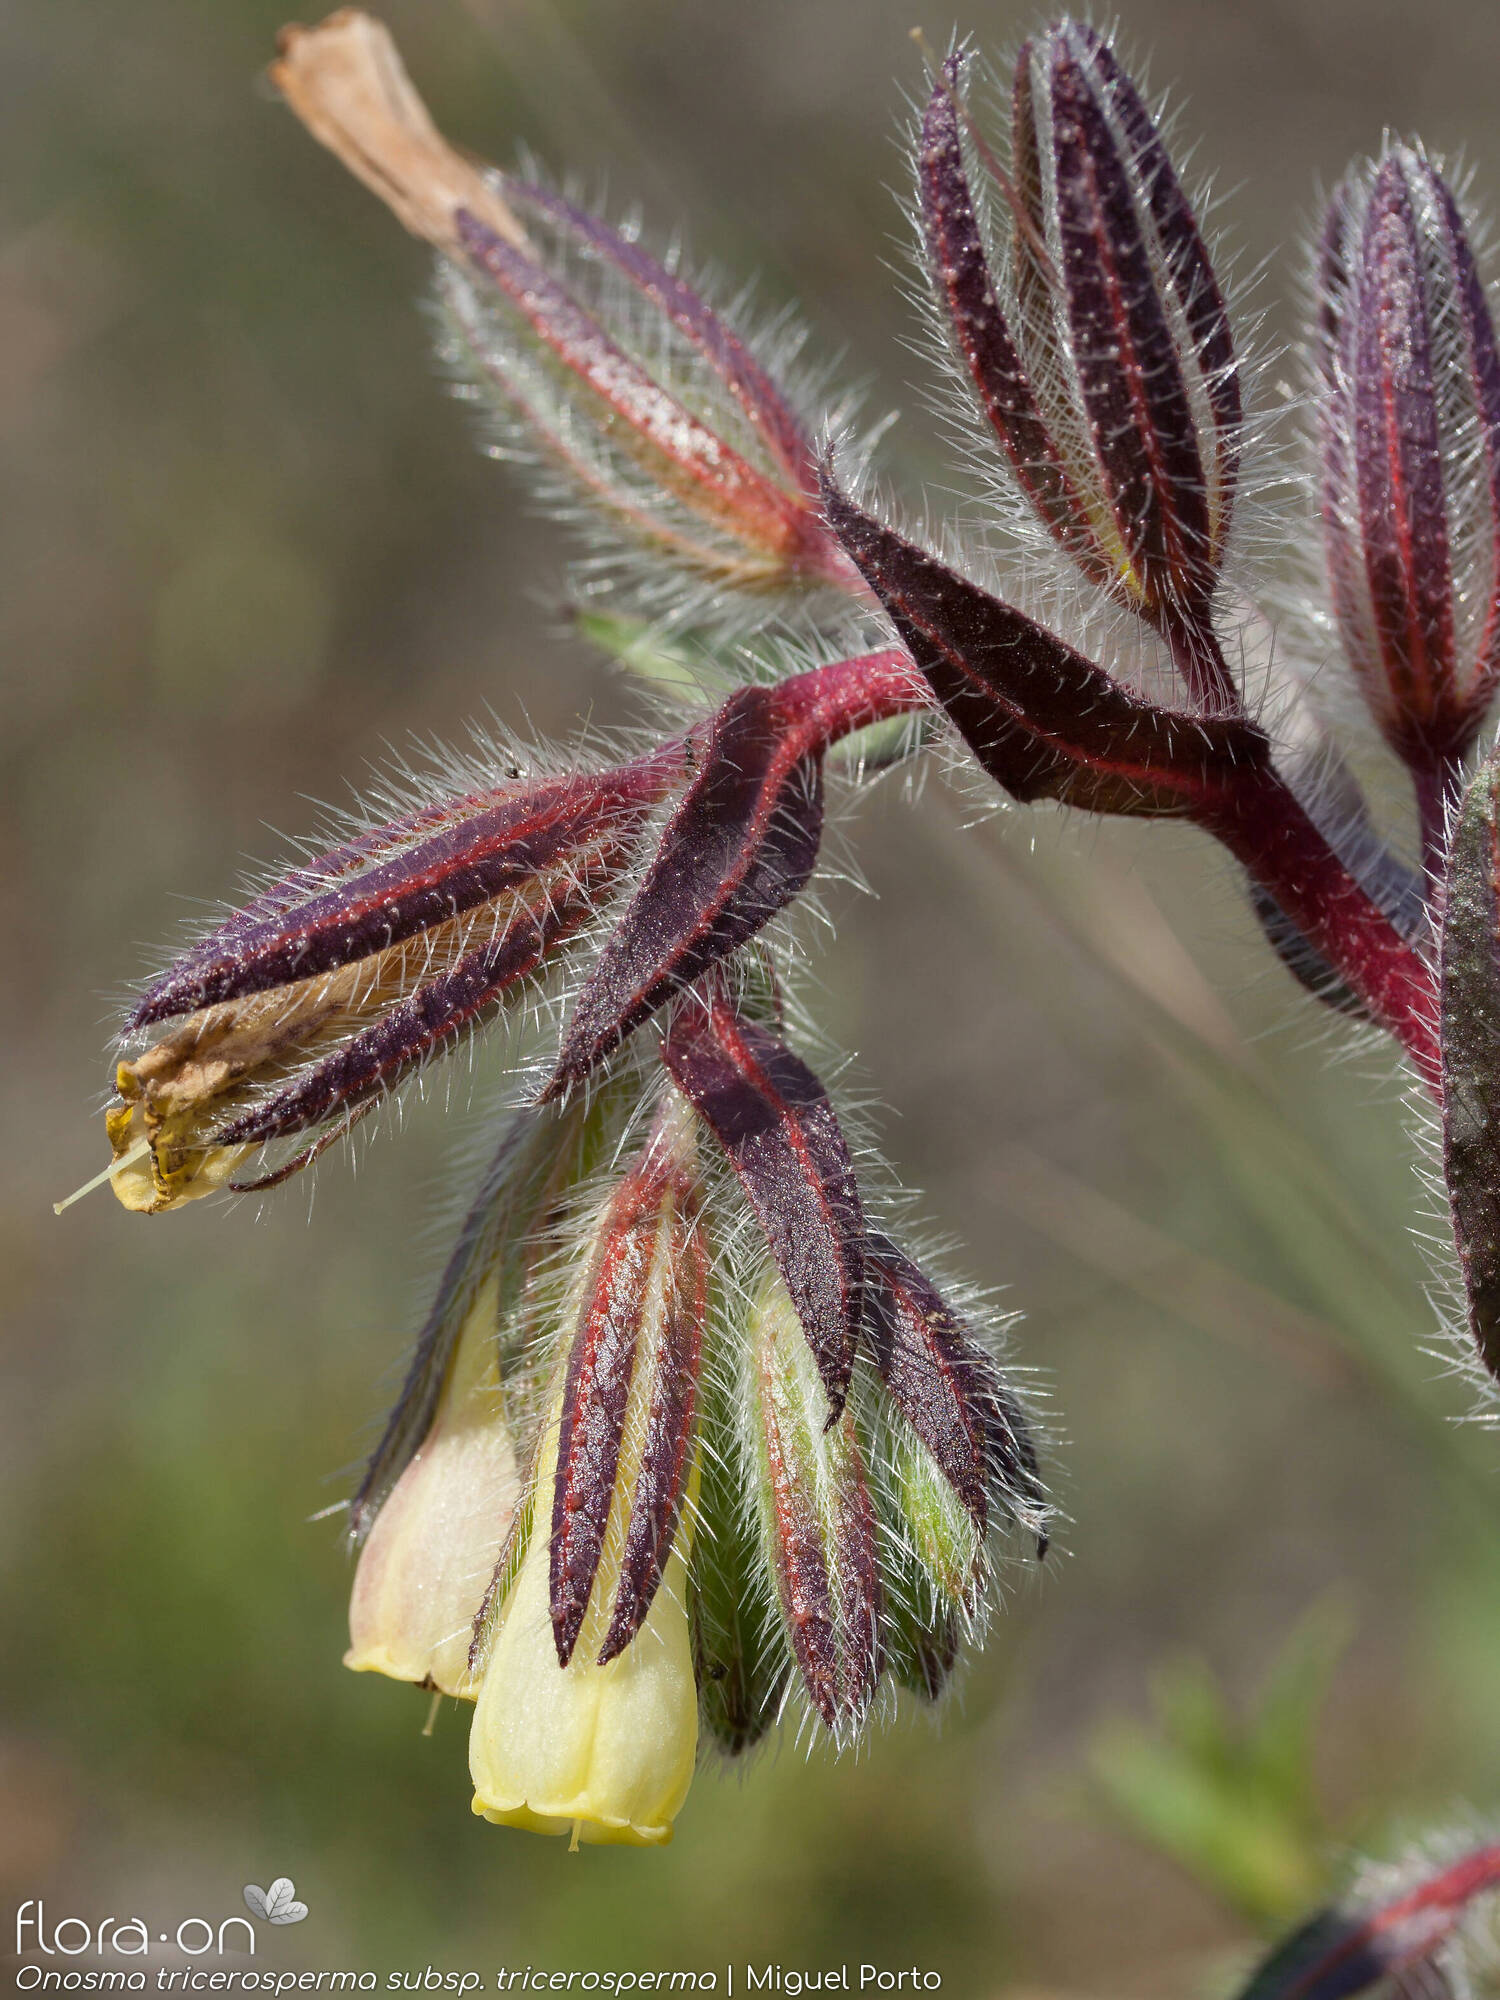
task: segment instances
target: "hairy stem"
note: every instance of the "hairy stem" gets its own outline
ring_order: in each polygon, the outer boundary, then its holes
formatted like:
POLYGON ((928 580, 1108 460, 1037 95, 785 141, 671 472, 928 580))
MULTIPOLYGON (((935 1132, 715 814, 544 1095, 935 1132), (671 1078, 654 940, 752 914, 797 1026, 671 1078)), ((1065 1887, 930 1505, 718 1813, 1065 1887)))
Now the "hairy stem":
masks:
MULTIPOLYGON (((1269 767, 1246 770, 1231 799, 1198 819, 1274 897, 1288 917, 1365 1002, 1373 1018, 1405 1049, 1433 1096, 1440 1096, 1436 993, 1432 969, 1349 872, 1281 777, 1269 767)), ((857 728, 934 706, 929 684, 903 651, 888 649, 814 669, 780 683, 777 695, 805 730, 808 751, 820 751, 857 728)))
POLYGON ((1170 610, 1162 616, 1160 630, 1195 708, 1207 715, 1229 716, 1243 713, 1239 689, 1225 659, 1220 642, 1207 617, 1191 618, 1170 610))
POLYGON ((821 752, 845 736, 873 724, 934 708, 935 702, 929 682, 901 648, 890 648, 836 662, 791 677, 777 685, 776 693, 785 713, 806 733, 806 752, 821 752))
POLYGON ((1374 1019, 1402 1045, 1435 1098, 1442 1095, 1434 971, 1344 866, 1284 781, 1272 768, 1248 774, 1228 804, 1201 821, 1272 895, 1289 918, 1364 1001, 1374 1019))

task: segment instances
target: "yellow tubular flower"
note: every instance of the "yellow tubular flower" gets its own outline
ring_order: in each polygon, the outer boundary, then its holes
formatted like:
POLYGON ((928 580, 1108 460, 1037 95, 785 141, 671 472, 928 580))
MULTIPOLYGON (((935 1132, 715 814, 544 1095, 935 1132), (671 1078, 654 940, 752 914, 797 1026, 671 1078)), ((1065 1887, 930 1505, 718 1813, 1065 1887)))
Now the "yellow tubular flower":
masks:
POLYGON ((572 1837, 573 1842, 659 1845, 669 1840, 694 1772, 698 1731, 698 1705, 687 1608, 686 1553, 698 1482, 694 1473, 683 1518, 645 1623, 623 1651, 603 1666, 597 1664, 621 1571, 631 1477, 622 1463, 593 1592, 570 1664, 559 1667, 549 1605, 550 1516, 558 1449, 559 1412, 553 1411, 540 1455, 536 1488, 538 1516, 485 1671, 470 1735, 470 1768, 475 1787, 473 1811, 493 1823, 572 1837))
POLYGON ((480 1288, 461 1331, 430 1432, 382 1506, 361 1552, 350 1607, 350 1643, 344 1665, 430 1686, 446 1694, 475 1698, 468 1660, 473 1624, 512 1519, 521 1482, 497 1370, 498 1278, 492 1277, 480 1288))

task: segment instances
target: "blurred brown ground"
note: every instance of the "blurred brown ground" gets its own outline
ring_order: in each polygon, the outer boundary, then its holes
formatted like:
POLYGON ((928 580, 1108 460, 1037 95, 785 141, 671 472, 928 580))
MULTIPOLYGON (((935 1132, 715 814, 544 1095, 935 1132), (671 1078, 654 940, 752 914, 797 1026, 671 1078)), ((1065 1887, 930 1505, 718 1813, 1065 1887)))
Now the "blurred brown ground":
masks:
MULTIPOLYGON (((1249 1934, 1199 1888, 1109 1820, 1088 1771, 1103 1721, 1144 1712, 1152 1669, 1187 1649, 1244 1695, 1308 1605, 1338 1590, 1354 1617, 1316 1773, 1334 1822, 1356 1840, 1500 1796, 1500 1599, 1494 1445, 1443 1431, 1464 1399, 1418 1351, 1430 1329, 1407 1223, 1418 1192, 1401 1106, 1372 1063, 1329 1068, 1318 1024, 1258 953, 1225 869, 1191 840, 1008 817, 972 833, 936 778, 914 806, 890 785, 861 810, 856 845, 877 897, 838 896, 839 941, 820 963, 830 1022, 886 1105, 885 1144, 974 1271, 1026 1310, 1022 1357, 1047 1374, 1063 1435, 1064 1555, 1016 1603, 940 1734, 910 1719, 855 1762, 769 1755, 742 1780, 702 1777, 667 1854, 565 1851, 470 1822, 459 1717, 420 1737, 424 1698, 340 1669, 346 1568, 335 1524, 306 1518, 337 1498, 380 1410, 433 1252, 422 1232, 464 1102, 435 1100, 362 1157, 270 1202, 139 1221, 100 1195, 54 1222, 48 1205, 101 1164, 96 1105, 113 996, 187 913, 410 733, 452 738, 484 708, 547 733, 627 712, 619 682, 556 626, 564 541, 477 452, 427 358, 423 256, 257 85, 281 17, 275 4, 50 0, 0 13, 0 612, 3 985, 4 1665, 0 1854, 13 1893, 58 1910, 229 1911, 243 1882, 289 1872, 318 1920, 284 1947, 294 1965, 925 1963, 957 1995, 1192 1992, 1249 1934)), ((803 307, 820 340, 902 414, 885 456, 912 484, 943 478, 893 277, 904 94, 920 87, 909 0, 694 7, 683 0, 410 0, 384 10, 445 130, 502 159, 518 139, 642 202, 652 225, 803 307)), ((1292 333, 1293 262, 1317 187, 1390 125, 1473 161, 1482 205, 1500 204, 1500 13, 1485 4, 1144 4, 1125 10, 1127 37, 1180 92, 1246 261, 1277 260, 1260 293, 1277 333, 1292 333)), ((998 50, 1034 22, 1030 11, 982 3, 959 23, 998 50)))

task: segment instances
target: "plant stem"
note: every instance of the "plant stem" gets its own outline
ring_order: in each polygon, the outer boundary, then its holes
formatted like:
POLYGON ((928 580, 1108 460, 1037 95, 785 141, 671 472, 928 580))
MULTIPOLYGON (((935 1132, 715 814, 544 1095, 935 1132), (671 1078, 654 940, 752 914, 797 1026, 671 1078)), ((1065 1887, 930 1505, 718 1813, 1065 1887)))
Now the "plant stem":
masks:
MULTIPOLYGON (((1435 1098, 1442 1090, 1434 972, 1340 860, 1282 778, 1269 765, 1246 771, 1231 800, 1199 819, 1274 897, 1284 912, 1363 1000, 1376 1022, 1404 1048, 1435 1098)), ((893 648, 818 667, 780 683, 777 694, 804 731, 808 754, 820 752, 855 729, 934 706, 929 684, 903 651, 893 648)))
POLYGON ((1436 1099, 1442 1095, 1434 971, 1344 866, 1282 778, 1269 766, 1247 775, 1227 806, 1201 821, 1275 898, 1285 914, 1359 995, 1377 1023, 1402 1045, 1436 1099))
POLYGON ((1161 618, 1159 628, 1194 707, 1204 715, 1227 716, 1243 713, 1240 691, 1229 668, 1217 636, 1207 618, 1190 618, 1169 609, 1161 618))

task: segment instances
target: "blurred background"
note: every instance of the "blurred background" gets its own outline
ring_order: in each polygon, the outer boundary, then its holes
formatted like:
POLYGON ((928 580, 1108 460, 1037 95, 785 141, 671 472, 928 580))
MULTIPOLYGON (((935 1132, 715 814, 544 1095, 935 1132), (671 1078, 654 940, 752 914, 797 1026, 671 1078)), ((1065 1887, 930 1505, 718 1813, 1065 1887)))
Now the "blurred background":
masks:
MULTIPOLYGON (((291 1874, 316 1921, 265 1948, 295 1966, 926 1964, 957 1994, 1055 2000, 1223 1993, 1262 1935, 1306 1910, 1346 1852, 1500 1803, 1500 1442, 1454 1424, 1466 1401, 1437 1359, 1410 1220, 1422 1195, 1405 1111, 1380 1059, 1331 1064, 1322 1026, 1260 949, 1223 865, 1191 837, 1009 814, 982 825, 943 783, 877 789, 853 829, 874 897, 838 892, 839 941, 819 962, 829 1026, 885 1105, 884 1144, 983 1282, 1005 1286, 1061 1435, 1062 1552, 1014 1601, 941 1728, 911 1715, 854 1761, 773 1751, 741 1775, 700 1777, 668 1852, 586 1851, 487 1828, 469 1817, 464 1720, 450 1703, 424 1738, 425 1696, 340 1668, 349 1568, 332 1518, 397 1370, 433 1255, 425 1232, 462 1117, 436 1094, 403 1133, 267 1201, 135 1219, 101 1193, 55 1222, 49 1203, 96 1171, 112 998, 188 915, 411 734, 452 738, 483 711, 549 733, 630 713, 628 690, 559 620, 565 541, 473 443, 432 369, 420 310, 425 258, 257 82, 282 17, 274 0, 50 0, 0 11, 0 613, 4 1100, 0 1866, 12 1901, 43 1895, 51 1912, 230 1913, 243 1882, 291 1874)), ((520 140, 642 202, 651 225, 804 309, 820 345, 901 414, 884 454, 913 494, 945 473, 917 388, 895 276, 900 121, 922 75, 909 27, 941 43, 955 22, 901 0, 406 0, 382 8, 444 130, 502 161, 520 140)), ((1323 186, 1389 125, 1473 162, 1481 204, 1500 204, 1500 13, 1476 0, 1134 0, 1125 32, 1182 95, 1246 261, 1273 260, 1260 297, 1279 336, 1294 333, 1295 249, 1323 186)), ((1031 10, 978 0, 959 24, 1000 50, 1033 23, 1031 10)))

